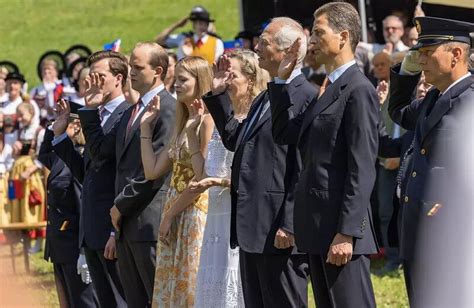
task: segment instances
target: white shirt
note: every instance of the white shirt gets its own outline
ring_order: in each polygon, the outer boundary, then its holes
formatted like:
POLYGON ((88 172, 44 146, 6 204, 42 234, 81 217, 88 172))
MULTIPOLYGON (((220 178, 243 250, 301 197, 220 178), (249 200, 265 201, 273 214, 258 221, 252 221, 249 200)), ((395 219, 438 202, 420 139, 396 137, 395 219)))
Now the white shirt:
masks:
MULTIPOLYGON (((186 35, 182 34, 173 34, 169 35, 165 42, 166 45, 170 48, 178 48, 177 53, 178 60, 186 56, 183 51, 182 47, 186 37, 186 35)), ((223 41, 216 37, 215 58, 216 61, 224 52, 224 46, 223 41)), ((201 38, 201 42, 205 43, 207 42, 209 35, 205 33, 201 38)), ((194 33, 193 38, 195 43, 198 41, 199 37, 194 33)))
POLYGON ((342 76, 345 71, 351 66, 356 64, 356 60, 352 60, 348 62, 337 68, 327 76, 329 80, 333 83, 341 76, 342 76))
POLYGON ((20 95, 15 100, 11 101, 9 99, 1 105, 4 105, 0 107, 0 111, 4 114, 16 114, 16 110, 17 108, 23 101, 20 95))
POLYGON ((453 87, 457 84, 461 82, 463 80, 470 77, 471 75, 471 73, 469 72, 463 76, 450 85, 441 95, 444 95, 446 93, 453 87))
POLYGON ((3 174, 9 171, 12 167, 14 160, 12 155, 13 151, 12 145, 5 143, 2 152, 0 152, 0 174, 3 174))
MULTIPOLYGON (((135 116, 132 122, 132 125, 138 117, 144 110, 155 96, 164 89, 164 84, 162 84, 157 87, 152 89, 145 94, 141 99, 141 103, 138 112, 136 112, 135 116)), ((140 99, 138 103, 137 101, 137 104, 140 103, 140 99)))

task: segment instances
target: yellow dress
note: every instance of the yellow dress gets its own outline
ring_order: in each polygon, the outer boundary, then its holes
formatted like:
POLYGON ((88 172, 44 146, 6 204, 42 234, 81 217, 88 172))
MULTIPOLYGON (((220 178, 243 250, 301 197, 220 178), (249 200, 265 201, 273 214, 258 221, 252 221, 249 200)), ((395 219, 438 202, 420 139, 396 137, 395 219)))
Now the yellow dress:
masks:
MULTIPOLYGON (((161 308, 168 307, 194 307, 196 280, 200 257, 200 253, 206 220, 208 201, 207 191, 200 195, 197 199, 174 219, 170 230, 169 247, 158 241, 157 248, 157 257, 153 298, 153 307, 161 308)), ((163 213, 169 209, 194 176, 190 154, 184 145, 177 148, 172 148, 169 153, 173 164, 171 183, 163 213)))
MULTIPOLYGON (((24 193, 22 199, 10 200, 9 204, 10 210, 10 222, 36 223, 45 221, 45 193, 43 183, 41 177, 41 168, 39 170, 33 173, 29 179, 23 182, 23 189, 24 193), (41 197, 41 204, 33 206, 29 206, 29 196, 32 190, 36 190, 41 197)), ((10 180, 21 180, 21 173, 35 164, 30 155, 24 155, 17 158, 10 174, 10 180)))

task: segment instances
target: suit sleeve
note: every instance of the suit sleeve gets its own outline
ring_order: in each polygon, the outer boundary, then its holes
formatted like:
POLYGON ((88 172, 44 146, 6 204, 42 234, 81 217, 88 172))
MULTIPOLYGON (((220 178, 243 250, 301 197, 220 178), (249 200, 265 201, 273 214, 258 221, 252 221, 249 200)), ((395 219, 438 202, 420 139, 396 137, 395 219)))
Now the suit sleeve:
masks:
POLYGON ((407 130, 415 130, 416 124, 421 108, 421 100, 414 100, 416 88, 420 77, 420 74, 412 76, 399 74, 400 65, 395 65, 391 70, 388 112, 393 121, 402 127, 407 130))
POLYGON ((203 97, 203 100, 207 107, 214 121, 216 127, 222 139, 224 146, 230 151, 236 152, 237 144, 237 140, 241 129, 246 120, 242 123, 235 119, 231 100, 227 92, 218 95, 214 95, 210 92, 203 97))
POLYGON ((277 144, 295 144, 297 143, 300 131, 303 121, 305 113, 301 106, 301 101, 299 104, 292 101, 289 92, 289 85, 285 84, 276 84, 272 82, 268 84, 268 89, 269 93, 272 117, 272 132, 274 140, 277 144))
POLYGON ((381 117, 379 111, 379 123, 378 128, 379 137, 378 156, 385 158, 395 158, 400 157, 401 149, 401 138, 393 138, 387 133, 385 124, 381 117))
POLYGON ((344 132, 347 144, 347 176, 345 180, 342 203, 339 215, 338 232, 358 238, 363 238, 363 229, 364 219, 368 219, 367 216, 371 193, 375 182, 375 164, 377 156, 378 144, 379 103, 374 89, 368 85, 354 86, 347 101, 342 121, 344 121, 344 132))
POLYGON ((107 160, 115 157, 116 147, 115 148, 116 136, 116 132, 120 122, 119 120, 106 136, 104 134, 101 126, 101 122, 97 110, 81 108, 78 112, 89 153, 92 160, 97 162, 107 160))
MULTIPOLYGON (((156 180, 146 180, 144 175, 143 166, 142 166, 139 173, 128 181, 129 182, 117 196, 114 202, 122 215, 126 216, 130 216, 138 212, 142 211, 145 207, 149 205, 157 191, 163 184, 167 176, 164 176, 156 180)), ((174 125, 174 109, 169 106, 175 102, 169 102, 170 105, 165 109, 163 109, 155 124, 152 138, 152 145, 155 155, 159 155, 165 148, 169 141, 174 125)), ((142 165, 141 160, 140 156, 138 163, 142 165)))
POLYGON ((39 152, 38 157, 37 159, 47 168, 51 170, 53 164, 53 160, 52 158, 53 154, 53 150, 52 141, 54 137, 54 133, 50 130, 46 128, 43 142, 41 144, 39 152))
POLYGON ((67 166, 71 171, 74 177, 81 183, 83 183, 85 170, 83 157, 76 151, 72 142, 69 137, 65 139, 53 146, 56 153, 67 166))

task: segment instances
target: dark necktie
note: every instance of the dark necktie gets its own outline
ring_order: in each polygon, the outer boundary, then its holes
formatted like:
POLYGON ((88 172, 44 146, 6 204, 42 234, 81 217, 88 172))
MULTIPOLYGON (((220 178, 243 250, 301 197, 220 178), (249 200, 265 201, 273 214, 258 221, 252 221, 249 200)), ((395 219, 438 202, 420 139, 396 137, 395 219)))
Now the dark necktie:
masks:
POLYGON ((126 135, 125 140, 127 140, 129 134, 132 126, 133 124, 134 119, 138 112, 142 103, 142 101, 140 98, 136 104, 133 109, 129 120, 127 126, 126 135))

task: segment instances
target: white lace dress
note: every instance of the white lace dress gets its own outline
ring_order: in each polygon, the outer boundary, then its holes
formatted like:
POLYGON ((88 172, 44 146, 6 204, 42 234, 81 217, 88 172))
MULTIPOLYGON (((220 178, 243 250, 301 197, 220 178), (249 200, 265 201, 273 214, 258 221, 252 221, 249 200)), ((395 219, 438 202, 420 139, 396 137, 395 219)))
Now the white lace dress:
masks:
MULTIPOLYGON (((215 186, 208 190, 209 195, 207 220, 203 240, 197 279, 195 307, 202 308, 244 307, 239 265, 239 253, 238 248, 232 250, 229 243, 230 235, 231 201, 229 188, 215 186)), ((206 172, 209 177, 230 178, 233 153, 226 150, 217 131, 215 129, 208 145, 208 154, 205 166, 206 172)))

